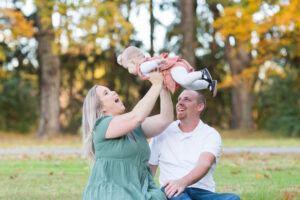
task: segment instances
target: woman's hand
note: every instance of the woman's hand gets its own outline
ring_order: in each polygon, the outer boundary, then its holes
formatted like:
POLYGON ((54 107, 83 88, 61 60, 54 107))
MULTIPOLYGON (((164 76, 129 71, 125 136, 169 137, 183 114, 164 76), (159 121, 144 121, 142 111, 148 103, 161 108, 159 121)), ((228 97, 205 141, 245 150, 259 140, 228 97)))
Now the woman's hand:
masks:
POLYGON ((161 73, 157 71, 153 71, 149 74, 150 76, 149 80, 152 84, 153 85, 162 85, 163 83, 163 77, 162 73, 161 73))

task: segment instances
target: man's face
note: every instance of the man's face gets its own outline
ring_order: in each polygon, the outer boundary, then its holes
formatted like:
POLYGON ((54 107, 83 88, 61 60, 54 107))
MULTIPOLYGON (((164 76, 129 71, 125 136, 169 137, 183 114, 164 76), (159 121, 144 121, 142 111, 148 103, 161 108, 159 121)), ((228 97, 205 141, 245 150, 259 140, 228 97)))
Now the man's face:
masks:
POLYGON ((198 104, 198 96, 197 92, 190 90, 185 90, 179 95, 178 99, 178 103, 176 105, 177 119, 180 120, 187 119, 185 118, 190 119, 194 117, 199 118, 199 116, 204 107, 203 104, 198 104))

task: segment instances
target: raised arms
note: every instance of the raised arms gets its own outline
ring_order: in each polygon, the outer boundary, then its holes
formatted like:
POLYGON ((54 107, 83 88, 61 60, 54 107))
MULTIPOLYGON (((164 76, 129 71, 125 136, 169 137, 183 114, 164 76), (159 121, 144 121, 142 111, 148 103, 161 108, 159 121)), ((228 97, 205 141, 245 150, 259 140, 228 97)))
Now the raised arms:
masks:
POLYGON ((132 130, 142 123, 152 110, 155 103, 161 91, 162 87, 163 78, 161 74, 158 72, 154 72, 150 73, 150 81, 152 84, 151 88, 149 90, 146 94, 137 104, 133 109, 132 111, 115 117, 112 119, 109 125, 105 135, 105 138, 115 138, 124 135, 132 130))

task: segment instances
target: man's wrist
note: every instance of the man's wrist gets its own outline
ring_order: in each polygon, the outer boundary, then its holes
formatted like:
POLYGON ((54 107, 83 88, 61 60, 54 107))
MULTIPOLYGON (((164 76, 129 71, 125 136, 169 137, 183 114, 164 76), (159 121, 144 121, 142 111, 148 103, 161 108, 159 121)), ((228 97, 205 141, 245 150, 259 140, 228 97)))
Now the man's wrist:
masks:
POLYGON ((187 179, 184 177, 180 179, 179 178, 180 183, 184 186, 185 189, 188 185, 189 186, 187 179))

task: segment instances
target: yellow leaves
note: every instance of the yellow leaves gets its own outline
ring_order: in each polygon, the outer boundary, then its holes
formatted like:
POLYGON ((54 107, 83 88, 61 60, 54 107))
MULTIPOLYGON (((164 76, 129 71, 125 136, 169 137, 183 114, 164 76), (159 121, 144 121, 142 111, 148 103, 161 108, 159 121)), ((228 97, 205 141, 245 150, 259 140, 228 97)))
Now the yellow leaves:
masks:
POLYGON ((16 39, 20 37, 33 37, 34 31, 33 23, 32 21, 28 21, 24 16, 22 12, 11 9, 5 8, 7 9, 0 9, 0 14, 1 12, 4 16, 4 17, 8 22, 6 26, 8 27, 1 27, 3 28, 7 28, 11 30, 11 35, 13 39, 16 39))
POLYGON ((251 67, 243 69, 241 73, 236 75, 227 75, 223 81, 219 84, 218 83, 218 88, 225 88, 233 86, 236 86, 242 82, 247 84, 246 85, 250 88, 247 89, 250 89, 252 84, 256 77, 257 71, 258 73, 258 68, 254 66, 255 67, 251 67))
POLYGON ((253 31, 254 27, 254 23, 252 17, 252 15, 248 13, 242 8, 236 6, 232 7, 225 7, 223 15, 216 20, 213 25, 218 31, 222 35, 226 38, 230 35, 234 35, 236 39, 236 40, 245 42, 246 41, 250 42, 249 41, 251 38, 251 32, 253 31))
MULTIPOLYGON (((2 62, 6 61, 6 55, 4 51, 3 46, 0 46, 0 62, 2 62)), ((1 76, 1 67, 0 69, 0 78, 1 76)))
POLYGON ((133 29, 131 23, 126 20, 121 13, 120 2, 112 1, 103 1, 93 0, 89 1, 81 1, 78 5, 65 8, 65 5, 58 5, 58 11, 63 19, 69 18, 58 28, 56 36, 59 38, 63 36, 67 37, 68 43, 67 52, 74 53, 77 47, 81 49, 76 51, 88 55, 95 54, 99 55, 108 46, 113 47, 121 43, 125 46, 129 44, 131 33, 132 35, 133 29), (58 31, 62 29, 66 31, 58 31), (64 11, 67 9, 68 12, 64 11))
POLYGON ((104 68, 97 68, 95 71, 95 78, 98 79, 99 79, 105 75, 105 71, 104 68))

